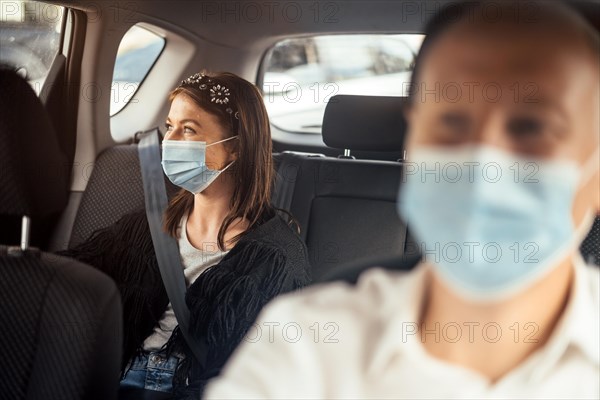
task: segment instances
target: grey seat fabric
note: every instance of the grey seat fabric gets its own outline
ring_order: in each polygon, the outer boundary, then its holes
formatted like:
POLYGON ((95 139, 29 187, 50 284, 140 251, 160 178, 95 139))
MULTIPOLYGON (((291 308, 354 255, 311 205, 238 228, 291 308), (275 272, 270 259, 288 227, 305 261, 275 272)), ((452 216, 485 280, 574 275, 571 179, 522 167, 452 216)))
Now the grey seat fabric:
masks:
POLYGON ((112 280, 102 273, 84 264, 62 257, 33 250, 15 256, 7 255, 7 246, 0 246, 0 319, 2 326, 0 333, 0 356, 5 361, 0 368, 0 397, 4 399, 76 400, 83 399, 115 399, 118 388, 122 340, 122 324, 120 296, 112 280))
POLYGON ((595 264, 600 266, 600 217, 597 216, 591 229, 588 235, 583 242, 580 248, 581 253, 585 261, 590 264, 595 264))
MULTIPOLYGON (((83 196, 75 219, 71 236, 68 247, 73 247, 87 239, 96 230, 110 226, 122 216, 135 211, 144 209, 144 193, 136 144, 129 145, 118 145, 108 149, 101 153, 96 161, 83 196)), ((178 189, 166 178, 165 182, 169 196, 174 194, 178 189)))
POLYGON ((144 196, 140 170, 139 160, 137 156, 137 145, 120 145, 108 149, 100 154, 95 163, 77 213, 72 232, 69 247, 73 247, 86 239, 96 230, 112 225, 123 215, 144 208, 144 196))
POLYGON ((408 238, 406 225, 399 218, 396 211, 396 201, 402 168, 402 164, 398 162, 357 160, 326 157, 309 157, 301 154, 283 153, 278 157, 283 168, 298 170, 295 179, 293 196, 289 210, 299 223, 301 228, 301 234, 307 245, 314 279, 318 279, 332 270, 351 261, 366 260, 376 256, 401 256, 405 251, 408 238))
MULTIPOLYGON (((0 399, 55 399, 59 400, 96 399, 112 399, 116 397, 119 380, 122 339, 122 317, 120 299, 116 286, 110 278, 87 265, 25 246, 16 247, 19 230, 13 235, 2 235, 9 240, 0 247, 0 342, 0 356, 4 361, 0 367, 0 399)), ((2 230, 15 229, 11 222, 28 215, 33 226, 41 219, 61 211, 66 206, 68 187, 67 168, 61 168, 65 163, 51 124, 39 100, 27 82, 13 72, 0 70, 0 181, 0 225, 2 230)))
MULTIPOLYGON (((329 157, 309 157, 283 153, 284 166, 296 165, 297 172, 293 198, 290 205, 290 210, 300 223, 309 252, 313 275, 316 280, 351 262, 365 262, 374 258, 400 256, 404 254, 410 241, 406 225, 400 219, 396 211, 397 196, 403 167, 401 162, 358 160, 345 156, 337 158, 329 157)), ((397 153, 402 150, 406 126, 401 111, 406 99, 395 97, 383 97, 338 95, 331 98, 326 108, 323 123, 323 140, 329 146, 349 151, 360 150, 397 153)))

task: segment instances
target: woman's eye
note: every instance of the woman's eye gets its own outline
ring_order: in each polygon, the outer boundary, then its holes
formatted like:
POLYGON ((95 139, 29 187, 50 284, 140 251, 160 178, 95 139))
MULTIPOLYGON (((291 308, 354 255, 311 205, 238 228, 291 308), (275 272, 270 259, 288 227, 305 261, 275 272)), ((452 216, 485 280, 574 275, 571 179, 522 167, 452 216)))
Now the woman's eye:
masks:
POLYGON ((171 125, 167 123, 165 123, 165 128, 167 131, 171 131, 172 129, 172 125, 171 125))
POLYGON ((192 128, 188 127, 184 127, 184 133, 193 134, 197 133, 192 128))

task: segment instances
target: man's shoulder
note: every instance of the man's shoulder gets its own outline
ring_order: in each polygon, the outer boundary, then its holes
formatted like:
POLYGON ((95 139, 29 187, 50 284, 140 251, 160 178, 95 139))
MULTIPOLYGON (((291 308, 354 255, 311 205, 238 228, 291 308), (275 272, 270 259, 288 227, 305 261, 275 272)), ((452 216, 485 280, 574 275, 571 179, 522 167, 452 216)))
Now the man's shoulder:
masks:
POLYGON ((314 285, 297 292, 287 294, 279 297, 268 306, 267 313, 274 315, 292 315, 296 318, 328 318, 347 319, 351 322, 362 324, 366 319, 379 318, 386 314, 392 314, 407 299, 408 287, 414 279, 413 272, 403 272, 391 271, 378 267, 373 267, 363 273, 356 284, 351 284, 341 281, 314 285))

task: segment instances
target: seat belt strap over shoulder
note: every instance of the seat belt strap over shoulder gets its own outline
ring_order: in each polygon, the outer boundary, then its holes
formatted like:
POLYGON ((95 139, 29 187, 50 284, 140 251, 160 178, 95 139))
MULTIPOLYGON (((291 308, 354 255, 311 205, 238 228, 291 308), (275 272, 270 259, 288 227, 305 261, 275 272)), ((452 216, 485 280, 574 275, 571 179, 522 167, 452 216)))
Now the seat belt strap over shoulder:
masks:
POLYGON ((138 145, 138 151, 144 191, 146 214, 161 276, 180 329, 189 347, 200 364, 204 367, 207 350, 204 338, 191 336, 189 329, 190 312, 185 301, 185 294, 187 289, 179 249, 175 239, 167 234, 163 229, 163 217, 168 202, 161 160, 159 142, 160 133, 157 127, 145 132, 138 145))
POLYGON ((275 208, 281 209, 290 212, 293 198, 295 186, 300 166, 298 160, 293 158, 293 154, 281 153, 281 162, 275 176, 275 184, 272 203, 275 208))

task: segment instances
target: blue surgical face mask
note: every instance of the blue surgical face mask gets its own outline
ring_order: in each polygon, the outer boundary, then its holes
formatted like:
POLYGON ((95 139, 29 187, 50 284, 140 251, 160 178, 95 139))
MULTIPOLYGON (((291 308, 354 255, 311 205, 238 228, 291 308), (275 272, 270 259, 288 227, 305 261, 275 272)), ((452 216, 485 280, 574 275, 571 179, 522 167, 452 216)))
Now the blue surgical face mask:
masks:
POLYGON ((422 147, 414 150, 406 167, 404 181, 400 186, 398 209, 400 215, 408 224, 417 240, 421 252, 433 266, 438 276, 464 298, 483 301, 497 301, 508 297, 528 287, 545 275, 575 248, 579 245, 593 222, 593 214, 590 210, 580 227, 576 228, 572 221, 573 200, 578 188, 589 180, 598 168, 598 151, 582 169, 574 162, 562 160, 529 160, 496 148, 484 146, 467 146, 457 149, 422 147))
POLYGON ((217 170, 209 169, 206 163, 206 148, 235 138, 238 136, 235 136, 207 145, 206 142, 180 140, 162 140, 162 164, 164 172, 172 183, 194 194, 199 193, 206 189, 219 175, 233 164, 233 161, 221 170, 217 170))

